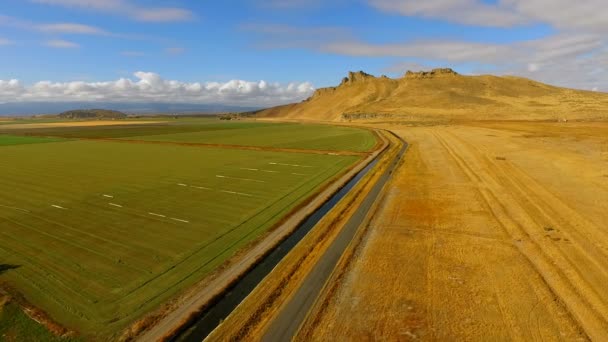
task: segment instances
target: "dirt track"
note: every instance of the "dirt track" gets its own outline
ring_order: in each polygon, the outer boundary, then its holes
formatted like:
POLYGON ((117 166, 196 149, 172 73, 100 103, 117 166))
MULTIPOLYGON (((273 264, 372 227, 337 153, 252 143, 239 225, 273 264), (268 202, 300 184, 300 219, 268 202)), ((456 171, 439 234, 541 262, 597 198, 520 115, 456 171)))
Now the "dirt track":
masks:
POLYGON ((606 341, 608 335, 608 124, 565 124, 496 123, 485 128, 472 126, 391 128, 411 144, 404 166, 397 171, 382 206, 346 275, 326 304, 312 314, 297 337, 302 340, 341 340, 356 339, 379 340, 587 340, 606 341))

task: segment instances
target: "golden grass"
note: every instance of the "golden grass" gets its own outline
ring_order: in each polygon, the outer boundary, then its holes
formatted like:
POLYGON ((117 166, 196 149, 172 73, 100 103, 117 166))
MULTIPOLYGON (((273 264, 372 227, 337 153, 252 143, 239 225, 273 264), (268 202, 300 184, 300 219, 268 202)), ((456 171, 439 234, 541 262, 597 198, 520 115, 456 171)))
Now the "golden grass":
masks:
POLYGON ((358 77, 337 87, 320 89, 309 99, 300 103, 272 108, 260 112, 257 117, 273 117, 305 120, 346 121, 342 116, 345 114, 354 116, 353 122, 368 115, 368 119, 386 120, 390 118, 401 120, 506 120, 539 120, 608 119, 605 109, 608 105, 608 94, 560 88, 518 77, 474 76, 451 75, 442 77, 419 78, 405 77, 398 79, 367 77, 358 77))
POLYGON ((359 249, 346 255, 350 263, 341 276, 334 278, 296 338, 302 340, 606 340, 608 328, 608 293, 604 291, 608 278, 608 235, 604 229, 608 216, 605 210, 608 188, 604 174, 608 159, 608 127, 603 123, 553 123, 495 122, 450 126, 420 127, 391 127, 411 144, 405 162, 396 173, 359 249))

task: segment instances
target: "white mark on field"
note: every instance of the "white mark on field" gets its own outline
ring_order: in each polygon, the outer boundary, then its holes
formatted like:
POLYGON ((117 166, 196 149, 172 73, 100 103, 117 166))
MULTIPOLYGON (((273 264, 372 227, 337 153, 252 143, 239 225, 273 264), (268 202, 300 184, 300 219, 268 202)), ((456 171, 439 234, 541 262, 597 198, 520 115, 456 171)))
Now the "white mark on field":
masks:
POLYGON ((291 164, 279 163, 275 163, 271 162, 268 164, 272 165, 289 166, 294 167, 311 168, 314 166, 305 165, 291 164))
POLYGON ((107 203, 111 206, 122 208, 123 206, 118 204, 112 203, 107 203))
POLYGON ((206 190, 211 190, 213 189, 205 187, 199 186, 190 186, 197 189, 206 190))
POLYGON ((253 195, 239 192, 224 190, 219 191, 221 192, 231 194, 239 195, 249 197, 253 197, 253 195))
POLYGON ((0 206, 1 207, 2 207, 6 208, 20 211, 25 212, 31 212, 28 210, 16 207, 1 205, 0 206))
POLYGON ((114 198, 114 196, 106 194, 104 194, 101 196, 108 198, 114 198))
POLYGON ((151 212, 150 212, 147 214, 154 216, 165 218, 167 216, 159 214, 151 212))
POLYGON ((51 205, 51 207, 55 207, 54 208, 63 210, 67 210, 68 209, 58 205, 51 205))
POLYGON ((248 181, 256 182, 261 183, 265 183, 265 181, 252 179, 244 178, 232 177, 220 175, 216 175, 217 178, 225 178, 241 180, 248 181))
POLYGON ((177 184, 178 186, 187 187, 187 184, 180 183, 177 184))
POLYGON ((262 169, 246 168, 241 168, 241 170, 253 171, 257 171, 269 173, 279 173, 279 171, 267 170, 262 169))
POLYGON ((171 220, 172 220, 184 223, 190 223, 189 221, 176 218, 171 218, 171 220))
POLYGON ((292 175, 305 176, 306 176, 306 174, 298 173, 292 173, 292 175))

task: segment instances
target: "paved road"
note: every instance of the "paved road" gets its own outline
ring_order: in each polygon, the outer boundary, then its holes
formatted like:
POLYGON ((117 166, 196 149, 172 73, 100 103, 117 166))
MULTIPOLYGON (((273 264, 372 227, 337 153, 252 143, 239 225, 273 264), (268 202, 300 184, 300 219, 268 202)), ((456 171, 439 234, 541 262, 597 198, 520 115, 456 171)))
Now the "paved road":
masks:
POLYGON ((357 210, 345 225, 340 233, 305 279, 290 301, 284 306, 270 325, 268 329, 261 341, 290 341, 306 317, 325 284, 331 275, 340 258, 354 237, 358 229, 398 164, 407 148, 407 144, 402 140, 403 146, 395 159, 379 179, 357 210))

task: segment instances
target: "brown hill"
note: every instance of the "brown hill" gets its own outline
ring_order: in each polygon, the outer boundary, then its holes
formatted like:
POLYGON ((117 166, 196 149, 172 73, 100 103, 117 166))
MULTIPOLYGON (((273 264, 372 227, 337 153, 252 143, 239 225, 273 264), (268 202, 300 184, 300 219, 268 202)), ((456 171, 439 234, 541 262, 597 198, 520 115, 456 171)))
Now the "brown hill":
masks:
POLYGON ((435 69, 428 72, 407 72, 402 78, 394 79, 385 76, 377 77, 361 72, 351 72, 344 78, 339 86, 319 89, 308 99, 300 103, 270 108, 257 113, 257 117, 271 117, 310 120, 337 121, 390 117, 408 119, 462 119, 487 120, 498 119, 519 120, 608 119, 608 94, 556 87, 519 77, 508 76, 500 77, 488 75, 476 76, 463 76, 450 69, 435 69))

